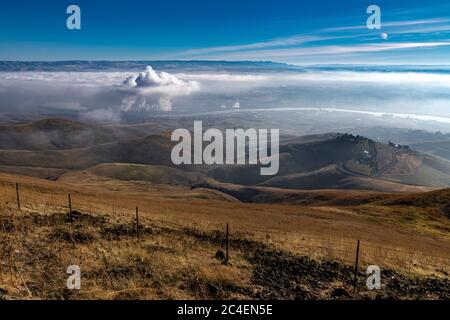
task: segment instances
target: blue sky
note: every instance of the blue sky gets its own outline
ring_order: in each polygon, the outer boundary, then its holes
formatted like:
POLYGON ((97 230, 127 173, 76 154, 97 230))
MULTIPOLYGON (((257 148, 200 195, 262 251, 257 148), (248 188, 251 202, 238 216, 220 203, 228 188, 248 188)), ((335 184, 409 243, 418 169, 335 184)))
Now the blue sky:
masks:
POLYGON ((268 60, 299 64, 332 64, 337 63, 360 64, 450 64, 450 4, 448 0, 368 1, 362 0, 334 1, 230 0, 226 1, 152 0, 129 0, 125 1, 93 0, 54 1, 45 0, 32 1, 3 1, 0 5, 0 60, 164 60, 168 59, 231 60, 268 60), (82 30, 69 31, 66 27, 66 7, 71 4, 79 5, 82 13, 82 30), (368 30, 365 26, 368 15, 365 10, 372 4, 380 5, 382 16, 382 30, 368 30), (387 33, 387 39, 382 39, 381 33, 387 33))

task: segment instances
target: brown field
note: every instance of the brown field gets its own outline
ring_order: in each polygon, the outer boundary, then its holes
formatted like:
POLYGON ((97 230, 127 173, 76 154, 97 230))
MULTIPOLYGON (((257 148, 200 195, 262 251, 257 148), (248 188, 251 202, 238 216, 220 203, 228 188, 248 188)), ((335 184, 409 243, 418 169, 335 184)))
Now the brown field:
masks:
MULTIPOLYGON (((330 190, 298 192, 299 196, 322 198, 313 205, 243 203, 228 195, 213 190, 113 180, 85 180, 81 183, 43 180, 29 177, 0 174, 1 241, 0 298, 13 299, 154 299, 277 298, 281 299, 352 298, 374 297, 378 295, 402 298, 449 298, 448 280, 450 256, 450 220, 438 207, 420 204, 427 194, 391 194, 363 191, 344 191, 330 190), (388 282, 380 292, 369 292, 365 287, 365 268, 371 264, 380 264, 388 282), (66 289, 66 268, 70 265, 79 265, 82 271, 82 289, 73 291, 66 289), (352 292, 356 241, 361 240, 358 292, 352 292), (215 257, 218 250, 225 250, 224 239, 226 222, 230 229, 230 261, 225 263, 215 257), (140 241, 136 238, 135 207, 139 207, 140 241), (20 188, 21 212, 17 209, 15 185, 18 181, 20 188), (68 193, 71 194, 73 214, 68 214, 68 193), (430 278, 439 279, 429 285, 430 278)), ((448 191, 440 196, 448 200, 448 191)))

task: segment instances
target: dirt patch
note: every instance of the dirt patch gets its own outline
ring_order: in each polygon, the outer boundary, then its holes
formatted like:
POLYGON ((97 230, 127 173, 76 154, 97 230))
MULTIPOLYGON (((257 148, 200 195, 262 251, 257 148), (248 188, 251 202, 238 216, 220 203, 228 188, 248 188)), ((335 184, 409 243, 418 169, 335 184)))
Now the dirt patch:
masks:
POLYGON ((448 204, 442 208, 442 213, 443 211, 444 216, 450 219, 450 204, 448 204))
MULTIPOLYGON (((199 241, 205 241, 214 244, 221 245, 225 245, 226 241, 226 236, 225 232, 217 231, 211 232, 209 233, 190 228, 184 228, 184 232, 185 234, 194 238, 199 241)), ((235 249, 240 250, 246 250, 269 249, 265 244, 255 241, 246 239, 238 235, 233 238, 229 240, 229 246, 235 249)))
POLYGON ((103 226, 106 222, 106 218, 101 216, 94 216, 89 214, 83 213, 76 211, 72 211, 72 213, 55 213, 48 215, 33 213, 26 217, 32 221, 32 223, 38 226, 51 226, 64 224, 71 223, 71 224, 75 223, 97 227, 103 226))
POLYGON ((177 252, 176 250, 170 247, 165 246, 156 244, 150 244, 145 246, 145 248, 150 252, 162 252, 170 254, 176 254, 177 252))
POLYGON ((228 281, 213 280, 209 279, 205 279, 201 277, 191 270, 186 270, 181 272, 179 276, 182 284, 178 287, 182 290, 186 290, 194 294, 197 299, 217 299, 221 300, 225 299, 229 299, 236 295, 249 296, 253 296, 252 291, 250 288, 241 287, 234 285, 228 281))
POLYGON ((95 238, 92 234, 85 231, 77 230, 74 231, 62 229, 63 228, 57 228, 50 234, 50 238, 52 241, 56 241, 61 240, 66 242, 73 243, 84 244, 91 243, 95 238))
POLYGON ((255 297, 259 299, 362 299, 370 298, 395 299, 450 299, 450 281, 446 279, 424 278, 411 279, 390 270, 382 270, 382 286, 380 290, 371 291, 367 289, 363 280, 367 278, 364 272, 359 272, 358 279, 357 292, 353 291, 353 268, 335 261, 318 261, 312 260, 307 257, 301 257, 280 251, 273 251, 260 250, 247 254, 247 259, 253 266, 253 272, 252 283, 262 288, 255 297))
MULTIPOLYGON (((104 239, 111 240, 118 240, 124 237, 137 237, 136 226, 133 222, 129 224, 117 224, 110 226, 102 228, 101 235, 104 239)), ((153 228, 145 226, 139 226, 139 235, 151 235, 156 233, 153 228)))
MULTIPOLYGON (((352 269, 336 262, 327 262, 321 263, 310 259, 306 257, 298 257, 285 252, 277 251, 258 250, 247 255, 247 259, 253 266, 253 273, 252 282, 261 288, 257 298, 264 299, 314 299, 321 298, 324 293, 334 287, 336 282, 340 282, 342 287, 337 288, 342 292, 348 292, 350 286, 352 281, 352 269)), ((348 296, 347 293, 339 296, 348 296)))
MULTIPOLYGON (((251 279, 252 286, 232 290, 228 288, 214 291, 212 283, 206 283, 194 278, 189 280, 191 290, 199 290, 203 298, 217 298, 214 294, 219 294, 219 298, 224 298, 232 292, 240 292, 245 293, 247 297, 258 299, 297 299, 301 300, 324 299, 371 299, 375 298, 388 299, 450 299, 450 279, 420 278, 412 279, 389 270, 382 270, 382 290, 369 291, 365 285, 366 274, 360 270, 358 277, 357 292, 354 291, 354 268, 336 261, 325 260, 321 261, 312 260, 308 257, 298 256, 288 252, 276 250, 265 244, 241 238, 235 238, 228 241, 235 255, 240 254, 251 264, 253 275, 251 279)), ((219 231, 208 233, 186 228, 186 234, 200 241, 205 241, 218 245, 224 245, 225 234, 219 231)))
POLYGON ((11 217, 5 216, 7 217, 1 217, 0 222, 0 231, 6 232, 10 233, 15 231, 15 227, 11 217))

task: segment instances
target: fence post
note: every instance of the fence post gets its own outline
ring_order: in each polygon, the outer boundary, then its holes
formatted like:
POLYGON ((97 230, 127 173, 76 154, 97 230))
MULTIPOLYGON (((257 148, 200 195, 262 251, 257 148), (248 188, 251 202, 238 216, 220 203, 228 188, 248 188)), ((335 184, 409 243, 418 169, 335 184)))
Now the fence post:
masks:
POLYGON ((409 259, 408 270, 408 276, 410 279, 411 275, 411 266, 412 268, 413 257, 414 253, 412 253, 414 252, 410 253, 409 259))
POLYGON ((139 215, 138 208, 136 205, 136 233, 138 241, 139 242, 140 242, 139 227, 139 215))
POLYGON ((71 195, 72 194, 68 193, 68 197, 69 209, 69 214, 73 213, 72 212, 72 206, 71 199, 71 195))
POLYGON ((229 259, 229 224, 227 221, 226 228, 226 260, 228 263, 229 259))
POLYGON ((355 262, 354 277, 354 289, 356 292, 357 286, 357 276, 358 270, 359 254, 360 244, 360 240, 357 241, 356 256, 355 262))
POLYGON ((0 260, 0 283, 3 284, 3 273, 2 260, 0 260))
POLYGON ((20 203, 19 188, 19 185, 16 181, 16 193, 17 203, 18 209, 20 212, 21 208, 20 203))

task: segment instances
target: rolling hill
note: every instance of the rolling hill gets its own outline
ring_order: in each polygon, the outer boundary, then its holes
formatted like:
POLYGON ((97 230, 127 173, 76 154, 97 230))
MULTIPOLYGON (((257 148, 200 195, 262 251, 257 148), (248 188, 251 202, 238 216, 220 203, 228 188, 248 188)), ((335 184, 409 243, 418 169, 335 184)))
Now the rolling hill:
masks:
POLYGON ((0 125, 0 150, 16 150, 35 151, 66 150, 84 148, 114 142, 125 141, 140 138, 144 138, 150 135, 170 131, 171 128, 178 127, 177 121, 168 119, 163 123, 156 121, 132 124, 94 124, 71 120, 56 118, 49 118, 25 123, 0 125))
MULTIPOLYGON (((377 192, 332 190, 300 191, 281 190, 286 196, 295 193, 299 202, 295 206, 274 197, 271 204, 242 203, 217 193, 174 187, 170 190, 131 188, 125 180, 110 189, 108 184, 86 185, 85 181, 52 181, 0 173, 0 185, 3 232, 15 250, 14 263, 20 266, 20 281, 2 281, 0 294, 3 299, 210 299, 295 299, 386 299, 390 298, 421 299, 445 299, 449 297, 448 274, 449 230, 450 220, 434 211, 439 200, 450 199, 444 191, 424 194, 390 194, 377 192), (358 290, 354 290, 354 254, 357 241, 362 243, 361 266, 377 263, 387 275, 381 291, 373 292, 366 289, 364 267, 358 272, 358 290), (66 279, 65 267, 77 262, 83 269, 83 289, 73 293, 61 285, 66 279), (216 253, 224 249, 225 225, 230 225, 230 263, 224 263, 216 253), (16 208, 14 182, 19 183, 22 200, 21 209, 16 208), (67 194, 72 194, 72 211, 68 213, 67 194), (135 209, 139 207, 139 224, 135 223, 135 209), (333 292, 349 292, 344 297, 333 292)), ((134 179, 126 165, 107 165, 94 168, 88 173, 112 175, 117 178, 134 179)), ((2 268, 2 278, 10 280, 8 268, 2 268)), ((1 262, 7 266, 7 259, 1 262)))
POLYGON ((106 143, 88 147, 64 150, 48 150, 44 151, 16 150, 0 150, 0 164, 5 166, 28 167, 43 167, 59 169, 75 170, 86 169, 92 166, 103 163, 132 163, 171 166, 170 156, 171 144, 170 137, 162 135, 152 135, 147 137, 125 141, 106 143))
POLYGON ((45 119, 25 124, 9 125, 0 125, 0 149, 21 150, 46 150, 69 149, 85 147, 114 141, 118 139, 117 135, 113 130, 102 127, 64 119, 45 119))
POLYGON ((450 160, 450 141, 446 140, 444 141, 432 141, 420 143, 412 144, 411 147, 416 150, 436 156, 449 160, 450 160))
POLYGON ((138 164, 116 163, 106 164, 97 165, 86 170, 78 171, 72 173, 68 173, 61 176, 57 181, 70 182, 75 182, 79 183, 83 181, 95 179, 95 176, 125 181, 133 181, 144 182, 153 184, 176 185, 190 186, 197 183, 200 183, 204 180, 201 174, 193 172, 186 172, 175 168, 164 166, 155 166, 138 164))
POLYGON ((407 147, 391 144, 382 144, 363 137, 350 135, 335 135, 323 140, 315 140, 311 142, 304 138, 299 142, 291 142, 280 147, 280 170, 278 175, 274 177, 259 176, 259 166, 231 166, 214 168, 208 172, 210 177, 222 182, 246 185, 256 185, 281 188, 298 189, 325 189, 329 188, 344 189, 365 189, 387 191, 403 190, 400 185, 438 187, 446 187, 450 185, 450 161, 411 150, 407 147))
POLYGON ((432 191, 425 193, 416 193, 404 195, 397 196, 390 199, 386 199, 378 202, 381 204, 388 206, 407 206, 421 208, 439 208, 444 215, 448 218, 450 218, 450 189, 449 188, 445 189, 432 191))
POLYGON ((91 174, 126 180, 148 180, 157 183, 181 184, 198 183, 197 177, 203 176, 213 181, 240 185, 292 189, 359 189, 394 192, 414 191, 421 187, 450 187, 450 162, 442 158, 412 150, 405 146, 379 143, 361 136, 332 133, 297 137, 289 136, 283 138, 280 148, 280 170, 277 176, 260 176, 260 166, 227 165, 223 166, 184 166, 175 168, 170 158, 171 151, 173 144, 168 133, 163 133, 168 127, 176 125, 176 121, 169 119, 168 124, 160 125, 155 122, 135 124, 100 125, 88 124, 60 119, 45 119, 25 124, 0 126, 0 171, 9 173, 34 176, 42 178, 55 179, 63 175, 86 170, 91 174), (104 164, 118 164, 123 165, 98 166, 104 164), (132 165, 146 165, 155 167, 141 167, 132 165), (194 171, 197 179, 191 180, 194 171), (155 134, 146 135, 150 132, 159 132, 155 134))

